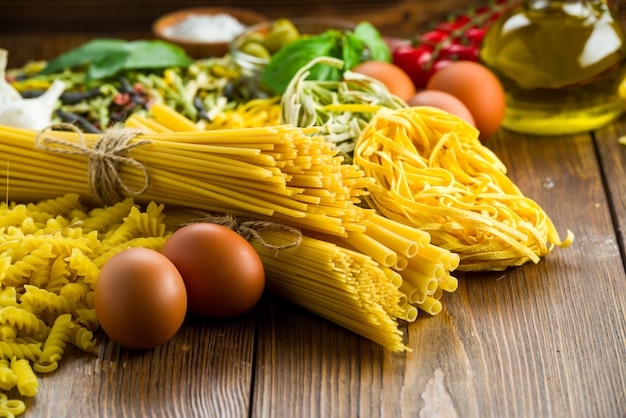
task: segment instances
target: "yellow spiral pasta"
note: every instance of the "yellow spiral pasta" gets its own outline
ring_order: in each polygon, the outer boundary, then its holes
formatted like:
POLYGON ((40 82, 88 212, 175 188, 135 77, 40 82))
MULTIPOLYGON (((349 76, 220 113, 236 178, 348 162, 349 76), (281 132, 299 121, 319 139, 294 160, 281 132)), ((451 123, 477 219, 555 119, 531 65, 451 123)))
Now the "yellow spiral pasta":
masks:
POLYGON ((413 226, 429 233, 433 244, 461 256, 459 270, 500 270, 530 261, 535 262, 548 253, 554 245, 566 247, 573 241, 573 234, 569 231, 564 241, 560 239, 553 224, 538 204, 523 195, 516 185, 506 176, 506 168, 494 153, 480 143, 477 131, 459 118, 443 111, 428 107, 411 107, 397 110, 381 109, 360 136, 355 149, 354 161, 366 174, 376 179, 376 184, 370 187, 367 202, 387 217, 413 226))
POLYGON ((10 360, 4 358, 0 360, 0 389, 7 391, 11 390, 17 383, 17 376, 14 371, 10 367, 10 360))
MULTIPOLYGON (((99 326, 93 305, 93 287, 102 264, 113 254, 132 245, 141 245, 160 250, 169 234, 165 226, 162 206, 154 204, 141 208, 130 199, 108 207, 88 209, 76 194, 67 194, 55 199, 49 199, 34 203, 0 203, 0 300, 0 390, 9 391, 16 386, 22 396, 35 396, 38 389, 37 373, 48 373, 58 368, 68 344, 86 352, 95 353, 98 349, 94 333, 99 326), (123 225, 130 226, 132 239, 115 246, 109 238, 122 235, 118 230, 123 225)), ((10 416, 11 411, 25 411, 24 402, 17 400, 8 400, 6 394, 0 393, 0 415, 10 416)))
POLYGON ((0 416, 4 418, 13 418, 24 413, 26 409, 26 405, 22 400, 16 399, 9 399, 7 395, 3 393, 0 393, 0 416))
POLYGON ((11 285, 17 287, 24 285, 27 281, 32 272, 42 268, 48 264, 50 259, 54 258, 54 255, 51 250, 51 246, 47 245, 43 245, 31 252, 22 256, 18 251, 13 252, 12 256, 15 260, 7 269, 2 272, 2 285, 11 285))
POLYGON ((2 287, 0 291, 0 307, 13 306, 17 306, 18 303, 17 298, 17 292, 15 287, 11 286, 7 287, 2 287))
POLYGON ((60 296, 66 299, 74 302, 81 305, 87 305, 87 301, 88 295, 93 291, 89 285, 87 280, 84 282, 74 282, 68 283, 61 288, 58 292, 60 296))
POLYGON ((86 284, 94 283, 99 273, 99 268, 90 257, 78 248, 73 248, 70 256, 65 258, 65 260, 71 270, 75 271, 77 276, 82 278, 82 281, 86 284))
POLYGON ((11 358, 26 359, 32 361, 37 360, 41 355, 41 343, 37 342, 38 343, 31 342, 29 343, 0 341, 0 358, 11 359, 11 358))
POLYGON ((35 315, 35 314, 25 309, 19 308, 16 306, 7 306, 0 309, 0 324, 8 324, 15 329, 16 329, 19 335, 28 335, 36 337, 42 340, 46 339, 50 331, 46 323, 35 315))
MULTIPOLYGON (((84 326, 77 324, 73 324, 73 326, 70 330, 70 338, 69 340, 73 345, 86 352, 97 353, 97 342, 94 338, 93 332, 84 326)), ((43 358, 43 352, 42 355, 43 358)))
POLYGON ((89 213, 87 218, 83 220, 80 225, 83 230, 88 231, 109 231, 115 225, 120 224, 134 206, 135 204, 133 198, 128 198, 109 206, 93 208, 89 213))
MULTIPOLYGON (((85 308, 83 309, 78 309, 77 314, 76 323, 84 327, 93 332, 98 329, 99 325, 95 311, 95 309, 91 308, 85 308)), ((87 295, 91 297, 87 301, 89 306, 93 306, 93 291, 87 295)))
POLYGON ((66 344, 71 340, 72 334, 72 330, 75 326, 71 314, 62 314, 57 317, 48 336, 45 340, 45 342, 38 360, 33 364, 33 370, 41 372, 49 372, 57 369, 60 360, 65 350, 66 344))
POLYGON ((28 360, 24 359, 19 359, 13 358, 10 363, 10 367, 17 377, 16 385, 21 395, 31 397, 35 396, 37 394, 39 387, 39 382, 28 360))

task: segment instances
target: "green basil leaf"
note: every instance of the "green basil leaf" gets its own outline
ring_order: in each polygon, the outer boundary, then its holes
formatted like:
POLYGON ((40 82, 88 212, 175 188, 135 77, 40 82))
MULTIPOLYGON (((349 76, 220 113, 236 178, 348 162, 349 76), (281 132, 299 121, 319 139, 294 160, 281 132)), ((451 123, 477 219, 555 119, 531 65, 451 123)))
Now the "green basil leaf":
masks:
POLYGON ((118 39, 97 39, 88 42, 78 47, 60 55, 48 62, 47 66, 43 69, 42 74, 51 74, 62 71, 68 68, 72 68, 88 64, 101 59, 107 55, 123 48, 126 41, 118 39))
POLYGON ((188 67, 193 61, 184 51, 181 47, 173 44, 158 40, 139 40, 130 42, 125 45, 125 50, 129 52, 124 69, 144 69, 157 68, 180 67, 188 67))
MULTIPOLYGON (((318 36, 304 37, 280 49, 277 53, 273 55, 261 76, 261 80, 263 84, 277 94, 282 94, 285 90, 291 80, 298 70, 313 59, 320 56, 335 56, 332 54, 337 54, 337 42, 341 35, 338 31, 330 31, 318 36)), ((323 74, 328 73, 328 69, 312 69, 310 78, 316 78, 323 74)))
POLYGON ((365 44, 369 50, 372 60, 391 62, 391 51, 378 30, 369 22, 360 22, 354 30, 354 35, 360 39, 365 44))
POLYGON ((342 49, 342 53, 341 57, 344 62, 344 69, 351 69, 358 65, 361 61, 365 46, 361 40, 354 33, 347 32, 343 38, 342 49))
POLYGON ((51 74, 70 68, 87 65, 87 80, 91 81, 114 76, 125 70, 136 69, 148 69, 178 67, 188 67, 194 60, 186 54, 183 49, 176 45, 158 40, 144 40, 128 41, 116 39, 98 39, 84 44, 55 58, 44 69, 42 74, 51 74))
POLYGON ((127 61, 130 54, 126 49, 120 49, 119 50, 110 52, 105 56, 91 63, 87 69, 86 74, 86 79, 85 83, 89 87, 92 81, 103 79, 114 76, 123 70, 127 65, 127 61))

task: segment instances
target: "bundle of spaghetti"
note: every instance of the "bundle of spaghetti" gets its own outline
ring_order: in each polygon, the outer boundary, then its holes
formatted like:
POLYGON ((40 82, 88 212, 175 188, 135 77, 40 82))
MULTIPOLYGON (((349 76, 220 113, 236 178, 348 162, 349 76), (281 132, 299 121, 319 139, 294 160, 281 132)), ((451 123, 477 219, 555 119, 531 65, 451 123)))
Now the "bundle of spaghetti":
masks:
MULTIPOLYGON (((410 350, 403 342, 403 333, 398 327, 398 318, 413 322, 417 316, 417 309, 409 304, 399 288, 400 277, 389 269, 384 268, 369 257, 359 252, 349 250, 327 241, 303 235, 300 245, 278 251, 266 247, 255 240, 250 241, 262 259, 266 277, 266 289, 271 292, 343 327, 395 351, 410 350)), ((284 245, 294 238, 287 231, 276 229, 267 229, 261 232, 264 240, 275 245, 284 245)))
POLYGON ((369 205, 387 217, 413 226, 429 233, 433 244, 460 255, 459 271, 502 270, 510 266, 520 265, 528 261, 537 262, 555 246, 566 247, 573 241, 573 234, 569 230, 565 239, 561 240, 551 220, 538 204, 524 195, 506 175, 506 168, 496 155, 479 141, 477 131, 461 119, 442 111, 427 107, 414 107, 398 110, 381 109, 360 137, 355 150, 354 161, 367 175, 377 179, 366 199, 369 205))
MULTIPOLYGON (((393 268, 408 279, 403 281, 402 289, 409 300, 421 309, 433 315, 439 313, 442 308, 440 301, 434 298, 435 294, 441 298, 442 290, 452 293, 456 288, 459 282, 449 273, 458 266, 458 256, 446 250, 439 249, 430 244, 430 238, 428 234, 417 229, 368 212, 366 217, 352 220, 361 228, 352 228, 346 232, 341 240, 334 243, 372 258, 378 263, 387 268, 393 268)), ((193 131, 192 122, 176 111, 163 105, 156 105, 151 109, 154 119, 163 123, 166 128, 178 131, 193 131)), ((354 165, 342 164, 338 167, 342 172, 341 178, 344 183, 353 179, 359 180, 363 174, 354 170, 354 165)), ((336 196, 320 195, 320 203, 325 205, 327 210, 335 205, 336 196)), ((331 185, 335 177, 323 176, 329 184, 326 189, 340 190, 340 184, 331 185)), ((303 229, 310 230, 315 229, 308 224, 303 229)), ((325 240, 332 241, 332 235, 325 240)), ((329 281, 335 280, 331 275, 329 281)), ((358 203, 352 196, 353 202, 358 203)), ((346 200, 351 198, 346 196, 346 200)))
POLYGON ((365 222, 365 230, 361 232, 348 232, 347 236, 339 238, 328 236, 323 239, 353 251, 359 252, 370 257, 382 267, 391 270, 401 278, 399 289, 403 294, 406 300, 417 308, 432 315, 440 313, 443 307, 440 299, 445 292, 454 292, 458 286, 458 279, 451 274, 458 268, 460 261, 460 255, 434 245, 430 241, 430 235, 424 231, 380 215, 375 214, 365 222))
MULTIPOLYGON (((131 246, 141 246, 160 250, 169 234, 164 223, 163 206, 152 203, 142 208, 130 198, 111 206, 94 208, 83 204, 78 194, 67 194, 58 198, 30 203, 2 202, 0 209, 0 389, 7 392, 15 388, 24 397, 35 397, 39 386, 38 375, 57 370, 66 351, 71 346, 88 353, 96 353, 98 349, 94 334, 99 327, 93 304, 93 287, 103 263, 113 254, 131 246)), ((15 400, 17 406, 24 406, 23 400, 15 400)))
POLYGON ((342 164, 342 159, 323 137, 309 135, 314 128, 301 129, 285 125, 270 127, 158 133, 141 133, 112 129, 103 135, 61 130, 33 131, 0 126, 0 149, 5 157, 0 162, 0 169, 8 176, 0 180, 0 186, 9 190, 13 200, 34 201, 74 192, 86 197, 98 197, 98 202, 109 204, 132 195, 140 204, 155 201, 218 212, 269 217, 301 227, 342 236, 349 230, 362 230, 362 221, 373 212, 357 205, 373 180, 353 165, 342 164))
POLYGON ((224 225, 247 237, 261 257, 265 271, 267 290, 312 312, 394 351, 409 349, 402 342, 402 333, 398 328, 398 320, 414 322, 420 310, 436 316, 442 309, 441 298, 445 292, 455 292, 459 281, 450 274, 458 266, 459 256, 431 245, 428 234, 411 227, 375 214, 365 224, 365 232, 350 233, 345 237, 338 237, 283 227, 283 225, 257 221, 253 219, 235 219, 230 215, 214 214, 182 208, 169 207, 166 211, 168 228, 174 230, 189 223, 210 222, 224 225))

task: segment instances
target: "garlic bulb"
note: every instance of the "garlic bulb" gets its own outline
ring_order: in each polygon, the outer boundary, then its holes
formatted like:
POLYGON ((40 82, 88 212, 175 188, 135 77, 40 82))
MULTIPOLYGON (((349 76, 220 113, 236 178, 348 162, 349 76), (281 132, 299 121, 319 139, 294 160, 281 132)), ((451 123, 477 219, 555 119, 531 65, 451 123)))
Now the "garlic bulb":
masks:
POLYGON ((12 87, 8 82, 6 78, 6 70, 8 59, 8 51, 0 48, 0 108, 6 103, 23 99, 19 92, 12 87))
POLYGON ((4 104, 0 106, 0 124, 14 127, 38 130, 43 129, 51 125, 53 112, 62 93, 63 93, 67 85, 62 81, 57 79, 52 84, 47 91, 38 97, 13 101, 4 104))

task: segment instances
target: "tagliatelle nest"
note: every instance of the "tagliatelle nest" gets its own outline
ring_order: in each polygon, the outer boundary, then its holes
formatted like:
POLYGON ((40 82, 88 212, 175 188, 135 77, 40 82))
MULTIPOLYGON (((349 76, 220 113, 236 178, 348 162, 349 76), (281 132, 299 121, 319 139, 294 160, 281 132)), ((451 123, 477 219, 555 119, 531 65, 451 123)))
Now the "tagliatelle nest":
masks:
POLYGON ((414 107, 397 110, 381 109, 360 137, 355 148, 354 163, 377 181, 366 198, 369 204, 390 218, 401 221, 430 233, 433 244, 459 254, 461 258, 460 271, 501 270, 530 261, 537 262, 555 246, 566 247, 573 242, 573 234, 569 230, 565 239, 561 240, 551 220, 537 203, 522 194, 518 187, 506 176, 506 167, 493 152, 480 143, 477 131, 461 119, 442 111, 428 107, 414 107))

